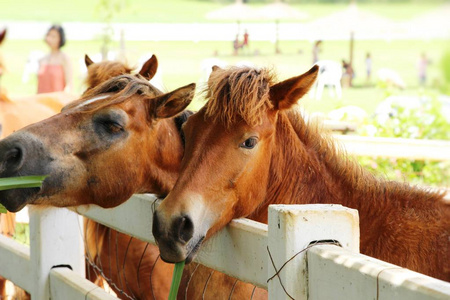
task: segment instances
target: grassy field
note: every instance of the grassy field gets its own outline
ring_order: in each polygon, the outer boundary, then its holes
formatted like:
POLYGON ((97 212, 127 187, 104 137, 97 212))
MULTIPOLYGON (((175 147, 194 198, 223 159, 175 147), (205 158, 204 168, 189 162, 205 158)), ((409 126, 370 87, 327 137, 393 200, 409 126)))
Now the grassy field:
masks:
MULTIPOLYGON (((276 72, 280 80, 303 73, 311 66, 311 43, 307 41, 285 42, 280 43, 282 54, 274 55, 274 45, 269 42, 252 42, 250 53, 258 51, 260 55, 242 54, 236 56, 232 55, 232 46, 226 42, 152 42, 128 42, 126 46, 128 62, 132 65, 136 65, 138 58, 146 53, 155 53, 160 61, 159 67, 166 89, 170 90, 192 82, 199 82, 202 77, 201 63, 204 59, 214 57, 231 64, 241 61, 248 61, 257 65, 273 68, 276 72)), ((417 76, 417 62, 421 52, 425 51, 432 62, 428 73, 429 77, 428 88, 433 89, 433 84, 441 79, 440 60, 442 55, 448 45, 448 41, 395 41, 391 42, 381 41, 357 41, 355 47, 355 65, 356 77, 354 81, 355 87, 343 90, 343 99, 339 100, 330 97, 325 90, 323 100, 317 101, 306 97, 302 101, 305 108, 310 112, 319 111, 327 112, 343 105, 359 105, 371 113, 383 98, 385 91, 375 87, 375 79, 371 85, 366 85, 364 61, 366 52, 370 51, 373 57, 374 71, 380 68, 388 67, 397 71, 405 81, 408 88, 396 93, 407 94, 413 94, 419 91, 417 76)), ((2 47, 2 53, 7 66, 7 72, 2 78, 2 86, 6 88, 12 97, 34 94, 36 90, 36 79, 33 75, 30 81, 22 84, 22 76, 27 57, 31 50, 47 51, 46 46, 42 41, 26 41, 8 40, 2 47)), ((64 49, 71 57, 74 70, 74 84, 76 93, 81 93, 84 88, 82 84, 83 79, 80 72, 83 59, 85 53, 90 54, 98 53, 100 48, 100 41, 72 41, 67 44, 64 49)), ((340 61, 348 56, 348 42, 342 41, 325 41, 320 58, 340 61)), ((198 96, 194 108, 198 108, 203 104, 198 96)))
MULTIPOLYGON (((210 22, 215 20, 208 20, 205 15, 209 12, 232 2, 223 0, 210 1, 202 0, 115 0, 110 2, 121 4, 121 12, 115 14, 113 21, 129 22, 210 22)), ((89 22, 99 21, 102 15, 100 5, 101 0, 90 1, 86 0, 79 0, 75 1, 69 0, 23 0, 19 1, 7 0, 0 0, 0 20, 22 20, 64 22, 70 21, 89 22)), ((387 3, 359 3, 359 8, 396 20, 407 20, 434 8, 438 5, 449 1, 441 0, 416 1, 411 2, 387 3)), ((314 4, 305 4, 300 1, 287 1, 295 8, 308 14, 310 19, 327 15, 337 10, 345 8, 348 4, 332 4, 328 3, 314 4)), ((267 3, 274 2, 271 0, 254 0, 249 2, 252 7, 259 7, 267 3)))

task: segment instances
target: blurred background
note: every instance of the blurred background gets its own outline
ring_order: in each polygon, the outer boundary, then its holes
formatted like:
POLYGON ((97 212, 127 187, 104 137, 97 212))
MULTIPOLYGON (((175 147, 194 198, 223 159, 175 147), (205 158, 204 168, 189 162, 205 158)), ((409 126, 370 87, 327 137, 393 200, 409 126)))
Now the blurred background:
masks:
MULTIPOLYGON (((359 135, 438 139, 450 140, 450 1, 440 0, 185 0, 58 0, 0 0, 0 29, 7 28, 7 34, 0 51, 4 67, 0 84, 4 93, 11 99, 36 94, 39 60, 50 51, 44 40, 51 24, 59 24, 65 29, 66 44, 62 49, 71 61, 73 82, 72 94, 79 95, 83 92, 86 73, 84 55, 88 54, 95 63, 104 59, 124 61, 136 69, 154 53, 159 59, 159 69, 153 83, 167 91, 192 82, 198 82, 200 89, 208 77, 212 66, 243 65, 274 68, 280 80, 304 73, 316 62, 321 68, 319 80, 314 90, 302 100, 300 105, 303 110, 319 118, 340 122, 349 122, 348 130, 359 135)), ((411 174, 424 174, 424 163, 420 166, 408 164, 411 174)), ((204 104, 200 93, 189 108, 196 110, 204 104)), ((366 164, 376 169, 393 162, 380 163, 368 158, 366 164)), ((448 181, 448 174, 441 175, 435 180, 448 181)), ((395 171, 381 170, 388 175, 395 171)))

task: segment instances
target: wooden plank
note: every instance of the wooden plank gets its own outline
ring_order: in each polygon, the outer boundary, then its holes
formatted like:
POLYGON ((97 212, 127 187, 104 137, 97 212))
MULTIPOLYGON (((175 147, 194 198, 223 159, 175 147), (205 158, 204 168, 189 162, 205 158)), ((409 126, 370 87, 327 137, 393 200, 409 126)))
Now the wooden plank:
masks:
MULTIPOLYGON (((213 267, 217 270, 247 282, 251 281, 256 285, 263 288, 267 288, 267 225, 245 219, 232 221, 227 227, 205 243, 194 261, 209 267, 213 267)), ((116 208, 105 209, 95 206, 82 206, 75 208, 77 212, 91 219, 142 240, 155 244, 154 238, 151 232, 154 208, 158 203, 153 195, 135 195, 129 200, 116 208)))
POLYGON ((389 157, 396 158, 401 158, 436 161, 443 161, 450 160, 450 142, 438 140, 420 140, 416 139, 368 137, 345 135, 333 135, 344 147, 348 153, 360 156, 389 157))
POLYGON ((83 276, 85 275, 85 266, 84 247, 81 226, 80 216, 70 210, 63 208, 48 208, 30 207, 30 256, 32 280, 31 279, 32 287, 30 293, 33 299, 40 300, 49 299, 50 292, 48 282, 51 268, 58 265, 70 265, 74 271, 83 276))
POLYGON ((354 253, 340 247, 328 245, 319 245, 310 249, 307 254, 308 266, 309 300, 324 299, 387 299, 409 300, 430 299, 450 299, 450 283, 435 279, 365 255, 354 253))
POLYGON ((359 220, 357 210, 344 207, 340 205, 322 204, 313 205, 269 205, 269 229, 268 246, 273 260, 268 261, 268 278, 273 278, 268 282, 269 299, 293 299, 299 300, 308 299, 308 287, 306 274, 307 270, 306 251, 301 252, 314 241, 337 240, 343 247, 359 253, 359 220), (280 271, 277 277, 272 276, 280 271), (288 262, 282 270, 281 267, 288 262))
POLYGON ((247 219, 235 219, 222 230, 204 244, 195 261, 246 282, 249 282, 259 287, 267 289, 268 260, 267 249, 267 238, 268 234, 267 225, 247 219))
POLYGON ((155 244, 154 238, 151 232, 152 228, 154 205, 156 205, 157 198, 153 195, 147 195, 137 194, 132 196, 129 200, 114 208, 106 209, 94 205, 80 206, 73 208, 76 212, 97 222, 103 224, 116 230, 150 243, 155 244))
POLYGON ((31 270, 30 257, 30 251, 29 247, 20 244, 13 240, 5 236, 0 235, 0 264, 1 276, 6 278, 22 288, 27 291, 31 290, 33 283, 31 270))
POLYGON ((118 299, 90 281, 82 277, 75 272, 67 268, 55 268, 50 271, 50 299, 80 300, 116 300, 118 299))

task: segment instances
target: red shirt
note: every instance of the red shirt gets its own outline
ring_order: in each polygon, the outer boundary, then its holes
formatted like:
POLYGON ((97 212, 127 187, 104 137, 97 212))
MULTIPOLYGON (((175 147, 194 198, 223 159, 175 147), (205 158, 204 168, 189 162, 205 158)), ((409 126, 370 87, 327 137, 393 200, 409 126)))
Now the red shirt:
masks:
POLYGON ((62 65, 55 65, 43 64, 40 68, 38 74, 38 93, 47 93, 52 92, 63 91, 66 85, 65 78, 64 70, 62 65))

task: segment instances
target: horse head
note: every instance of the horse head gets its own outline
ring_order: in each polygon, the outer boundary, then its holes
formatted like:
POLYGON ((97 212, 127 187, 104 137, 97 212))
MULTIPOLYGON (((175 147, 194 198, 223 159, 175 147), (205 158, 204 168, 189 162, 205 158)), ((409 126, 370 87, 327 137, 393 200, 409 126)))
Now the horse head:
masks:
MULTIPOLYGON (((109 79, 117 76, 126 74, 130 74, 133 69, 121 62, 117 61, 102 61, 98 63, 93 62, 91 58, 86 54, 85 57, 85 62, 87 69, 87 74, 86 83, 88 87, 86 92, 103 82, 109 79)), ((156 56, 152 54, 152 57, 145 62, 142 67, 138 74, 148 80, 152 79, 156 73, 158 66, 158 62, 156 56)))
POLYGON ((184 260, 188 263, 193 259, 203 240, 208 238, 235 218, 248 216, 259 209, 266 196, 269 177, 270 160, 274 146, 275 136, 280 133, 275 130, 280 112, 290 108, 312 87, 319 69, 315 66, 305 74, 274 84, 272 75, 266 70, 259 70, 246 67, 223 70, 217 67, 213 71, 208 82, 207 94, 208 102, 199 112, 191 116, 183 127, 186 143, 179 177, 173 189, 154 213, 153 233, 158 243, 163 260, 170 262, 178 262, 184 260))
POLYGON ((82 98, 64 107, 62 112, 50 118, 26 127, 12 134, 0 142, 0 177, 10 177, 30 175, 48 175, 41 188, 18 189, 0 192, 0 201, 9 211, 17 211, 27 204, 37 204, 57 206, 71 206, 83 204, 95 204, 105 207, 113 207, 125 201, 134 193, 141 193, 151 191, 157 194, 175 182, 183 151, 182 141, 173 120, 167 120, 178 114, 189 104, 193 97, 195 84, 185 86, 168 93, 162 93, 145 80, 131 75, 123 75, 110 79, 85 93, 82 98))

